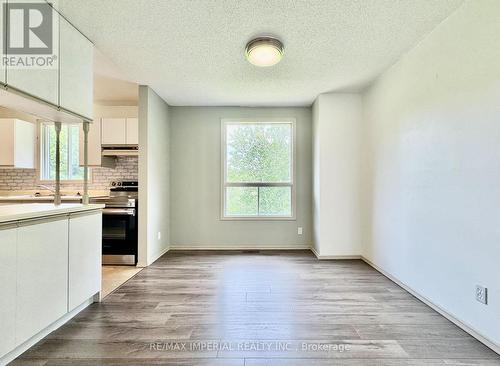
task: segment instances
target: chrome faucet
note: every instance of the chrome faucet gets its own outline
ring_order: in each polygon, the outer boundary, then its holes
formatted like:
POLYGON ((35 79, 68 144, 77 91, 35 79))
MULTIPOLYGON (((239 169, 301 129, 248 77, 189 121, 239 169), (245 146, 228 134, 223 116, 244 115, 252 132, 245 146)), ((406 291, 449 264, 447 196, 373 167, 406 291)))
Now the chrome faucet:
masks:
POLYGON ((54 188, 51 188, 45 185, 37 185, 37 187, 43 188, 48 190, 52 192, 55 196, 55 192, 56 193, 54 188))

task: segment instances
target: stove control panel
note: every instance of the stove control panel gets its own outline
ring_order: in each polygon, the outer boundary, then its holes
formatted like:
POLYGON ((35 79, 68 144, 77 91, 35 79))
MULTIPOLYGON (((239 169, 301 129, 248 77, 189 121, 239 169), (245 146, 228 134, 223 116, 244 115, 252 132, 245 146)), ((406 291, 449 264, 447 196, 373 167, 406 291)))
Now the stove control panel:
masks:
POLYGON ((120 187, 127 188, 138 188, 138 182, 136 181, 112 181, 111 183, 111 187, 114 188, 122 188, 120 187))

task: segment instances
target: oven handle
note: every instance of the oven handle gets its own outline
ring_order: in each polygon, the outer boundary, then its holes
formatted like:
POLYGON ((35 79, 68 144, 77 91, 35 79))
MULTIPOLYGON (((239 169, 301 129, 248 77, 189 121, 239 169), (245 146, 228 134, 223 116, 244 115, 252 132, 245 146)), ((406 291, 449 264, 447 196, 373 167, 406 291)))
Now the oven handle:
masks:
POLYGON ((102 209, 103 215, 112 215, 116 216, 121 215, 135 216, 135 209, 119 209, 107 208, 102 209))

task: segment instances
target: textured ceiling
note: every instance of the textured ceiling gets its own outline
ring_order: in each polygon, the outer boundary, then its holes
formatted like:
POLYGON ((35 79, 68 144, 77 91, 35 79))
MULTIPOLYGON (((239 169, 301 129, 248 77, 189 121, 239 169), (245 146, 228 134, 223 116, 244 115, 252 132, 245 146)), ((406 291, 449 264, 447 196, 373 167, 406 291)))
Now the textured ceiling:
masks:
POLYGON ((362 89, 461 5, 461 0, 259 0, 59 0, 61 11, 132 81, 150 86, 171 105, 216 105, 275 106, 310 105, 319 93, 333 91, 354 91, 362 89), (277 35, 285 45, 285 56, 281 63, 271 68, 258 68, 245 61, 244 54, 245 43, 252 37, 263 33, 277 35))
POLYGON ((98 50, 95 50, 94 55, 94 102, 98 104, 127 105, 137 105, 138 99, 138 84, 128 81, 126 76, 105 56, 98 50))

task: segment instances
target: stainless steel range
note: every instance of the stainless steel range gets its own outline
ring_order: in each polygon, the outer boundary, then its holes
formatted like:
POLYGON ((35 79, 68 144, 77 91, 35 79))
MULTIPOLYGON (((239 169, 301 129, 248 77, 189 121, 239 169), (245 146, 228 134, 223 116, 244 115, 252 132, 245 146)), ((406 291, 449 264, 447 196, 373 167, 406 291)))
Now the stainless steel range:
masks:
POLYGON ((100 197, 91 199, 91 202, 105 204, 103 211, 102 246, 102 264, 125 265, 137 265, 138 241, 138 181, 120 181, 111 183, 110 197, 100 197))

